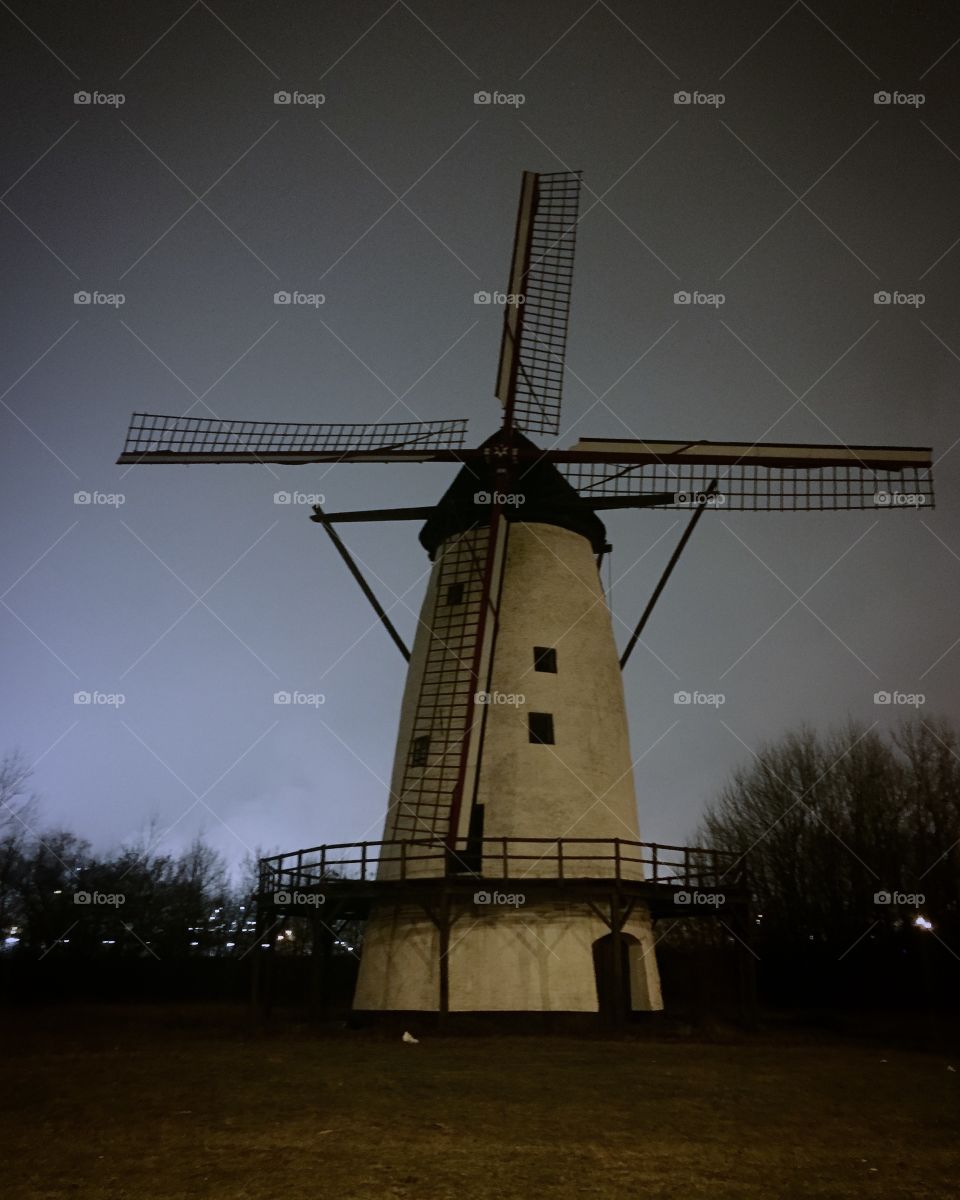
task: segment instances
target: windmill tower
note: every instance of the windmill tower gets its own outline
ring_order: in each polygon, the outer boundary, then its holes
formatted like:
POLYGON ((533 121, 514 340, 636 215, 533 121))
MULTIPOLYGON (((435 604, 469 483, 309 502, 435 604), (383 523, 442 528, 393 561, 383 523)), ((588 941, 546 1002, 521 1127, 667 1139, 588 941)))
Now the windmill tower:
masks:
MULTIPOLYGON (((377 1012, 598 1012, 612 985, 617 1006, 640 1011, 661 1008, 644 853, 640 841, 621 672, 683 547, 704 512, 718 505, 733 510, 903 509, 898 494, 933 498, 928 448, 582 439, 569 449, 540 448, 532 438, 558 435, 579 194, 579 174, 523 174, 496 389, 504 413, 499 431, 475 449, 464 448, 464 420, 364 425, 283 424, 134 414, 120 463, 269 462, 281 464, 435 462, 460 464, 453 483, 434 507, 315 514, 409 664, 383 837, 376 850, 376 887, 365 891, 367 922, 354 1008, 377 1012), (619 658, 598 570, 607 546, 603 510, 647 507, 692 509, 693 515, 625 650, 619 658), (379 520, 423 521, 419 540, 434 564, 410 652, 340 538, 335 525, 379 520), (594 901, 602 894, 609 903, 609 918, 594 901)), ((306 878, 302 850, 292 871, 278 866, 276 879, 295 886, 306 878)))

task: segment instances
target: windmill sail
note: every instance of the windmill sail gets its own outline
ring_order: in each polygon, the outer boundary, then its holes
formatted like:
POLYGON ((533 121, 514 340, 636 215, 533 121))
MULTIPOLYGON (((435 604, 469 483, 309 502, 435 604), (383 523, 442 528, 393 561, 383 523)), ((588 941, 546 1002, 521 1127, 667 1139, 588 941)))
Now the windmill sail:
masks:
POLYGON ((406 754, 396 765, 386 835, 389 839, 440 839, 460 847, 469 830, 485 710, 477 695, 485 691, 495 638, 497 597, 505 552, 507 522, 496 520, 449 537, 438 550, 429 598, 414 649, 399 738, 406 754))
POLYGON ((465 418, 428 421, 331 424, 241 420, 133 413, 119 464, 215 462, 269 462, 293 465, 318 462, 431 461, 436 454, 449 459, 450 453, 463 445, 467 422, 465 418))
POLYGON ((734 511, 796 511, 933 507, 932 453, 928 448, 764 443, 652 442, 621 440, 581 439, 572 449, 550 455, 585 499, 644 497, 649 507, 690 507, 702 502, 711 479, 717 478, 716 494, 708 506, 734 511))
POLYGON ((523 180, 507 300, 496 392, 505 409, 505 424, 530 433, 559 434, 564 364, 569 316, 580 186, 580 172, 566 172, 536 175, 526 171, 523 180))

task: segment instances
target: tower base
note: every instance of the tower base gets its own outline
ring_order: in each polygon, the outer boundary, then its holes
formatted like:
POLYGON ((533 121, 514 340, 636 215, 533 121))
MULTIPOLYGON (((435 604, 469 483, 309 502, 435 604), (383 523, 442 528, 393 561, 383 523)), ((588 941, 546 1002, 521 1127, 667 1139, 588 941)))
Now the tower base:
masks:
POLYGON ((375 907, 368 919, 353 1009, 365 1012, 389 1012, 532 1013, 576 1014, 657 1011, 663 1007, 650 917, 647 909, 637 904, 616 935, 600 916, 582 904, 560 902, 527 904, 519 897, 491 891, 482 902, 455 901, 445 922, 414 904, 382 904, 375 907))

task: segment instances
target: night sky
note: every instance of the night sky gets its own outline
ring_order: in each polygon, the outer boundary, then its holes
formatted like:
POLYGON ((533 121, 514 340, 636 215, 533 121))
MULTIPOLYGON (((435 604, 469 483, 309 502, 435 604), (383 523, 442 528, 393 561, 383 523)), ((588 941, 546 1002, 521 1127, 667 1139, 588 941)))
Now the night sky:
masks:
MULTIPOLYGON (((321 493, 329 510, 432 503, 455 467, 115 466, 131 410, 265 420, 364 421, 469 417, 471 445, 495 431, 501 413, 493 392, 503 309, 474 303, 475 291, 505 289, 521 171, 584 170, 561 446, 581 436, 933 445, 938 497, 935 511, 705 515, 625 672, 643 837, 684 841, 729 771, 763 744, 805 721, 823 728, 849 718, 886 727, 914 708, 875 705, 877 690, 924 694, 922 712, 960 719, 960 536, 956 466, 960 465, 960 10, 948 3, 454 3, 18 3, 0 7, 4 38, 2 233, 2 661, 4 705, 0 751, 20 746, 34 768, 44 824, 67 823, 103 848, 138 835, 154 815, 171 851, 202 830, 226 855, 380 836, 405 666, 304 504, 274 504, 275 492, 321 493), (723 692, 721 708, 676 706, 675 691, 723 692), (274 705, 276 690, 324 694, 321 707, 274 705), (722 306, 674 304, 677 290, 723 294, 722 306), (323 305, 275 305, 276 291, 323 295, 323 305), (123 705, 74 703, 75 692, 123 695, 123 705), (277 91, 324 97, 323 103, 275 104, 277 91), (522 98, 523 103, 475 104, 478 91, 522 98), (74 303, 83 291, 124 302, 74 303), (880 290, 914 301, 876 305, 880 290), (76 492, 124 502, 74 503, 76 492), (679 91, 717 101, 676 104, 679 91)), ((604 569, 622 647, 688 518, 680 512, 626 512, 606 517, 614 552, 604 569)), ((342 530, 408 642, 430 566, 410 524, 342 530)))

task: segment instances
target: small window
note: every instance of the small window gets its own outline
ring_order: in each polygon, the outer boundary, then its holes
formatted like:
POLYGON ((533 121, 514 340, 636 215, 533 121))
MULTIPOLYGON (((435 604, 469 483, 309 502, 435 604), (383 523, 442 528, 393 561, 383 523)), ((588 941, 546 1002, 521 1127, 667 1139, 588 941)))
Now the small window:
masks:
POLYGON ((446 603, 448 606, 453 605, 458 605, 463 603, 465 586, 463 582, 448 585, 446 595, 446 603))
POLYGON ((554 744, 553 714, 532 712, 528 716, 529 739, 530 743, 545 744, 554 744))
POLYGON ((555 648, 550 648, 534 646, 534 670, 540 672, 553 673, 557 673, 557 654, 555 648))
POLYGON ((430 742, 430 736, 420 736, 413 739, 412 745, 410 762, 412 766, 423 766, 427 764, 430 742))

